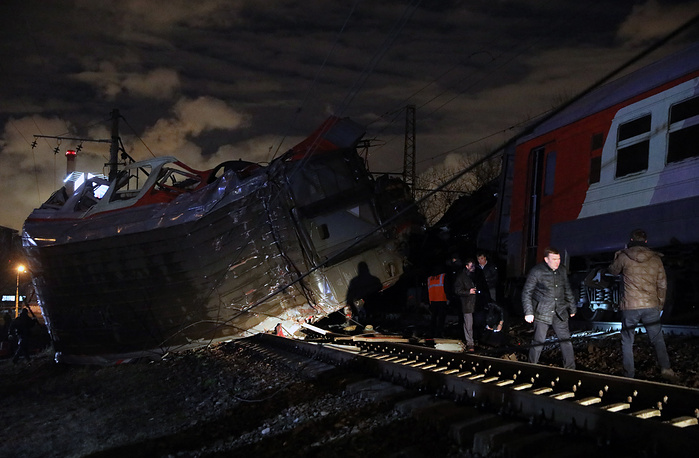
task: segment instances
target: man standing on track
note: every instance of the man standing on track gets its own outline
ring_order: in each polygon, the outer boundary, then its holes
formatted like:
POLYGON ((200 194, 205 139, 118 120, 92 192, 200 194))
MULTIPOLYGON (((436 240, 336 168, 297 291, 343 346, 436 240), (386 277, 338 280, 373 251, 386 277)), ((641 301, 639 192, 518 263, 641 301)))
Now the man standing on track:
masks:
POLYGON ((623 295, 620 302, 620 308, 622 315, 622 326, 621 337, 624 375, 633 378, 635 374, 633 349, 635 330, 640 321, 644 324, 650 342, 654 347, 663 378, 672 381, 677 377, 671 367, 663 335, 660 320, 663 307, 665 302, 667 285, 665 269, 660 254, 648 248, 646 232, 640 228, 632 231, 627 248, 616 253, 614 261, 607 270, 614 275, 623 274, 623 295))
POLYGON ((559 251, 551 246, 544 249, 544 262, 538 264, 532 268, 526 280, 522 294, 522 303, 526 322, 534 324, 534 335, 529 354, 529 363, 538 363, 549 327, 552 327, 559 340, 563 359, 564 367, 570 369, 575 369, 574 351, 571 341, 568 320, 576 314, 576 307, 565 267, 560 266, 561 258, 559 251))
POLYGON ((475 344, 473 330, 473 314, 475 310, 477 289, 472 276, 475 271, 475 262, 471 259, 467 259, 461 272, 456 279, 454 287, 455 293, 460 297, 461 309, 463 316, 463 326, 466 345, 469 352, 475 351, 475 344))

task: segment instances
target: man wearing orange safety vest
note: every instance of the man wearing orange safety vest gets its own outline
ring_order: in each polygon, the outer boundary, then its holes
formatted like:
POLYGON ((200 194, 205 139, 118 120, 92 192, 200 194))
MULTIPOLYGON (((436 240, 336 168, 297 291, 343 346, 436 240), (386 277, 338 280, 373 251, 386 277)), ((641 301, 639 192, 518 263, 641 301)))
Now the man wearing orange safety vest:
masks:
POLYGON ((430 330, 432 338, 439 338, 443 337, 445 320, 446 319, 447 297, 445 289, 445 273, 441 272, 428 278, 428 295, 430 304, 431 320, 431 325, 430 330))

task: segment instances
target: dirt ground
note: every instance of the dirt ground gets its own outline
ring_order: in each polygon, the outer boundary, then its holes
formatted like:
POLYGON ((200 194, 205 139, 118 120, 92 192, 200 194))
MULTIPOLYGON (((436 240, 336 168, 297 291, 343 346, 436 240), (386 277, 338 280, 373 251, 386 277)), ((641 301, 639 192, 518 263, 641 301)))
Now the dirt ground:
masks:
POLYGON ((154 363, 147 361, 108 367, 74 366, 55 364, 51 350, 37 355, 28 363, 23 360, 16 364, 8 359, 0 362, 0 388, 2 392, 0 429, 6 433, 0 452, 0 456, 33 457, 56 457, 87 456, 102 451, 156 437, 170 437, 200 423, 205 423, 226 410, 239 399, 254 399, 270 389, 277 389, 290 381, 293 376, 256 361, 253 365, 230 344, 172 355, 154 363))
MULTIPOLYGON (((251 443, 265 435, 265 422, 245 424, 252 414, 273 417, 276 413, 259 411, 279 409, 274 402, 261 403, 257 411, 249 405, 251 400, 265 399, 281 392, 288 396, 308 392, 312 389, 303 375, 250 356, 239 344, 230 343, 169 355, 160 361, 147 361, 108 367, 56 365, 50 348, 34 355, 31 361, 13 364, 11 359, 0 360, 0 430, 5 432, 0 457, 72 457, 95 456, 154 456, 140 445, 156 437, 170 442, 169 450, 187 450, 194 431, 202 435, 225 416, 227 428, 237 428, 237 440, 251 443)), ((619 337, 576 342, 576 359, 579 369, 621 376, 621 351, 619 337)), ((699 339, 688 337, 667 337, 667 344, 680 385, 699 389, 699 339)), ((660 381, 654 353, 644 336, 638 336, 636 353, 638 379, 660 381)), ((312 399, 295 413, 276 420, 290 428, 302 417, 342 408, 334 395, 324 399, 312 399)), ((560 352, 554 348, 543 351, 542 364, 560 364, 560 352)), ((205 453, 180 452, 164 456, 211 456, 205 453)), ((517 359, 526 360, 521 352, 517 359)))

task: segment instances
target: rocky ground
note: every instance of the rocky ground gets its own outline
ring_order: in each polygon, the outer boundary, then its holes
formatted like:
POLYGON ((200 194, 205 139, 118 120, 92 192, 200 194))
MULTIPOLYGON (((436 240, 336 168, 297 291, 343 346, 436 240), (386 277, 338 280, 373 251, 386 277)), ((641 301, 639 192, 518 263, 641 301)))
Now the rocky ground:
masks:
MULTIPOLYGON (((377 409, 361 397, 341 391, 345 383, 328 376, 310 380, 302 370, 291 370, 254 355, 239 344, 234 342, 171 355, 157 362, 148 361, 109 367, 57 365, 49 348, 35 355, 30 363, 24 361, 14 364, 8 359, 0 360, 0 388, 3 396, 0 402, 0 428, 5 434, 0 456, 18 457, 147 456, 217 456, 224 452, 260 456, 358 456, 369 452, 351 438, 359 431, 378 428, 397 414, 389 410, 373 412, 370 420, 342 415, 347 404, 359 409, 377 409), (283 441, 270 441, 270 437, 284 437, 283 441)), ((620 341, 617 334, 603 339, 581 338, 575 341, 578 369, 621 375, 620 341)), ((668 337, 667 344, 680 385, 699 389, 699 338, 668 337)), ((644 336, 638 336, 636 355, 638 378, 660 381, 653 351, 644 336)), ((514 326, 506 353, 525 361, 526 330, 514 326)), ((560 365, 560 352, 553 346, 544 350, 541 363, 560 365)), ((481 348, 484 353, 493 349, 481 348)))

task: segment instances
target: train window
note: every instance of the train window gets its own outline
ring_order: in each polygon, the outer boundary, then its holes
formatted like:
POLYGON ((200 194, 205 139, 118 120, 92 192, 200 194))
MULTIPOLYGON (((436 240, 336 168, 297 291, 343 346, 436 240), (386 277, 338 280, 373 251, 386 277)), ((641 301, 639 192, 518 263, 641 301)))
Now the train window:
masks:
POLYGON ((151 172, 152 165, 144 165, 137 168, 123 169, 118 173, 116 187, 111 196, 110 201, 123 200, 127 200, 135 197, 140 193, 142 188, 151 172))
POLYGON ((699 156, 699 97, 694 97, 671 107, 668 146, 668 152, 667 163, 678 162, 693 157, 699 156))
POLYGON ((646 133, 650 132, 651 118, 650 114, 620 125, 618 132, 618 143, 646 133))
POLYGON ((637 143, 625 148, 618 149, 617 154, 617 162, 616 177, 622 177, 627 175, 645 170, 648 168, 649 140, 642 141, 644 142, 637 143))
POLYGON ((695 97, 674 105, 671 109, 670 120, 671 124, 687 119, 694 117, 699 115, 699 97, 695 97))
MULTIPOLYGON (((599 156, 590 158, 589 184, 597 183, 600 181, 601 173, 601 156, 599 156)), ((594 151, 598 150, 602 148, 604 144, 604 134, 600 132, 592 135, 590 145, 590 150, 594 151)))
POLYGON ((617 152, 616 175, 617 178, 648 169, 650 137, 651 116, 647 115, 620 125, 618 130, 617 143, 617 152))
POLYGON ((601 155, 596 157, 591 157, 590 161, 589 184, 598 183, 601 177, 601 155))

